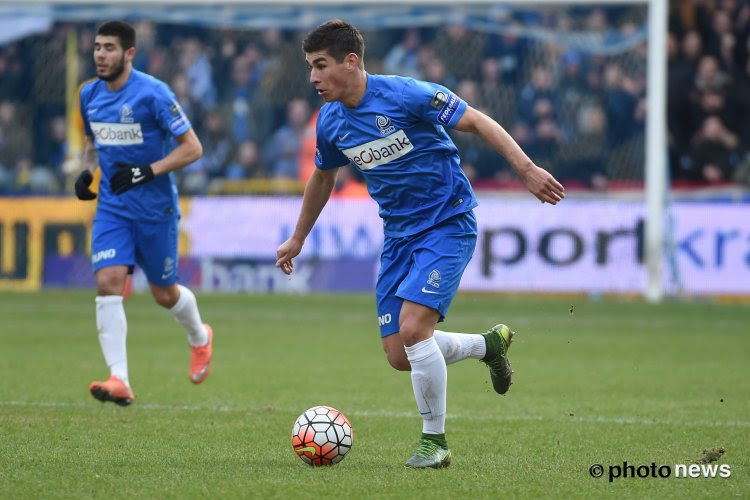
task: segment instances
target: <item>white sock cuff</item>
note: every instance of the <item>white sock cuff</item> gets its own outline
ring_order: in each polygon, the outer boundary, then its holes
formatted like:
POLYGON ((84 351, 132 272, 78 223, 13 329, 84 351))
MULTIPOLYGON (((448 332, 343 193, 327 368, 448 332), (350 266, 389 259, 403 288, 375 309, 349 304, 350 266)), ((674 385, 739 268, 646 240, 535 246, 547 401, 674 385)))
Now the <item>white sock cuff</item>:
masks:
POLYGON ((434 337, 430 337, 430 338, 419 342, 411 346, 405 346, 405 352, 410 363, 419 362, 440 351, 439 347, 434 337))
POLYGON ((97 296, 95 299, 96 304, 100 304, 121 303, 123 302, 123 296, 119 295, 108 295, 106 296, 97 296))
POLYGON ((171 312, 176 313, 182 310, 188 303, 192 302, 196 302, 194 295, 190 289, 179 284, 177 286, 180 293, 178 300, 175 304, 170 310, 171 312))

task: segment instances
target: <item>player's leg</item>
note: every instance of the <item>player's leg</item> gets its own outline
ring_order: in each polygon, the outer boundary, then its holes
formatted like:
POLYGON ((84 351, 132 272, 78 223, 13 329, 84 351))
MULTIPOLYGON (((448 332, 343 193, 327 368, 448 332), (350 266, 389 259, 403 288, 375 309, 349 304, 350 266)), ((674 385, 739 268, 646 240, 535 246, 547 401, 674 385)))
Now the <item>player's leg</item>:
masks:
POLYGON ((131 404, 135 398, 129 384, 129 380, 126 345, 127 325, 123 303, 123 292, 129 267, 134 261, 132 237, 133 237, 131 221, 114 217, 99 217, 94 221, 92 240, 92 259, 97 286, 96 309, 96 319, 99 341, 103 355, 110 371, 110 378, 105 381, 94 381, 89 386, 89 390, 93 396, 101 401, 112 401, 123 406, 131 404))
MULTIPOLYGON (((407 276, 399 285, 396 296, 404 300, 401 313, 400 332, 413 373, 415 369, 414 357, 419 358, 419 353, 413 351, 413 347, 422 347, 423 356, 428 353, 437 352, 440 358, 441 367, 445 367, 446 361, 437 339, 434 335, 434 326, 443 319, 457 291, 464 270, 472 256, 476 240, 476 222, 471 212, 450 219, 420 235, 411 242, 410 257, 411 266, 407 276), (417 343, 410 349, 409 342, 423 338, 425 328, 429 328, 429 340, 417 343), (408 331, 418 331, 417 335, 412 339, 408 331), (417 328, 410 328, 409 324, 415 324, 417 328), (430 311, 428 315, 422 311, 430 311)), ((444 425, 447 387, 438 385, 433 377, 431 386, 422 384, 420 396, 418 383, 413 384, 420 412, 424 411, 420 402, 420 397, 431 411, 433 418, 424 418, 423 434, 418 450, 406 464, 415 467, 444 467, 450 463, 450 455, 444 435, 444 425)), ((469 347, 464 352, 460 349, 463 339, 459 339, 459 349, 455 353, 452 345, 449 353, 454 359, 480 349, 474 345, 483 343, 483 339, 470 337, 469 347)), ((444 374, 447 380, 447 368, 442 368, 444 374)))
POLYGON ((448 365, 467 359, 481 359, 485 356, 486 350, 486 342, 484 337, 480 334, 475 334, 454 332, 450 332, 439 330, 434 330, 434 336, 448 365))
POLYGON ((507 325, 498 324, 481 334, 460 333, 435 330, 434 334, 448 365, 466 359, 478 359, 489 367, 491 380, 495 391, 499 394, 505 394, 508 390, 511 383, 512 370, 507 355, 512 339, 515 334, 507 325))
POLYGON ((411 380, 417 406, 423 421, 422 434, 418 448, 414 455, 406 462, 405 466, 417 468, 436 468, 447 467, 450 463, 450 454, 445 436, 445 425, 447 390, 447 367, 442 354, 432 334, 440 315, 438 311, 426 306, 405 300, 402 306, 399 321, 399 336, 411 368, 411 380))
POLYGON ((177 283, 177 269, 178 257, 177 253, 178 235, 177 219, 172 219, 167 221, 156 223, 139 223, 137 229, 138 238, 136 242, 136 259, 147 277, 152 295, 157 303, 171 312, 176 321, 182 325, 186 332, 191 354, 189 377, 193 383, 201 383, 209 375, 211 366, 213 333, 211 327, 202 321, 196 298, 190 289, 177 283))
MULTIPOLYGON (((498 393, 504 394, 510 384, 510 375, 502 375, 508 371, 504 368, 505 364, 510 368, 510 363, 507 359, 507 352, 514 334, 506 325, 499 324, 481 334, 449 332, 434 329, 434 337, 448 365, 467 359, 476 359, 482 361, 490 367, 490 373, 493 386, 498 393)), ((389 336, 382 338, 382 344, 388 360, 392 367, 400 371, 409 371, 411 368, 402 343, 399 336, 389 336)))

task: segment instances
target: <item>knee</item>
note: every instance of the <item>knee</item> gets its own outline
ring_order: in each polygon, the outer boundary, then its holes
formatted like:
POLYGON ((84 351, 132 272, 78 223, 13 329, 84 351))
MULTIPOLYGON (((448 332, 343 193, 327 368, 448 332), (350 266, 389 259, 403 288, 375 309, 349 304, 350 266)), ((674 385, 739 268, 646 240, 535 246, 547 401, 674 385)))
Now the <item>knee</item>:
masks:
POLYGON ((161 306, 167 309, 171 309, 177 302, 179 298, 179 292, 175 289, 174 291, 171 287, 169 288, 152 288, 152 294, 156 302, 161 306))
POLYGON ((399 371, 411 371, 411 366, 402 345, 399 349, 390 349, 386 350, 386 356, 389 363, 393 368, 399 371))
POLYGON ((113 273, 101 273, 96 276, 97 292, 98 296, 123 295, 124 281, 117 275, 113 273))
POLYGON ((417 324, 413 321, 406 320, 401 322, 399 334, 403 345, 407 346, 411 346, 419 342, 424 339, 424 333, 419 329, 417 324))

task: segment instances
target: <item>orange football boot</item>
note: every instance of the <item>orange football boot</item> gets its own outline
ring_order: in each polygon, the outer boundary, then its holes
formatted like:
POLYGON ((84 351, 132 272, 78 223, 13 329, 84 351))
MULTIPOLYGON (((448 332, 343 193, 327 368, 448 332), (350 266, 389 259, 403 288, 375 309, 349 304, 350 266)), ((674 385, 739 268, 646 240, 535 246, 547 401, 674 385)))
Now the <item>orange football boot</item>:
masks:
POLYGON ((93 381, 89 386, 89 390, 93 397, 102 402, 111 401, 120 406, 127 406, 133 403, 135 399, 133 391, 115 375, 111 375, 108 380, 104 382, 98 381, 93 381))
POLYGON ((210 325, 204 324, 208 334, 208 343, 203 346, 190 346, 191 354, 189 377, 194 384, 199 384, 204 381, 210 372, 211 366, 213 333, 210 325))

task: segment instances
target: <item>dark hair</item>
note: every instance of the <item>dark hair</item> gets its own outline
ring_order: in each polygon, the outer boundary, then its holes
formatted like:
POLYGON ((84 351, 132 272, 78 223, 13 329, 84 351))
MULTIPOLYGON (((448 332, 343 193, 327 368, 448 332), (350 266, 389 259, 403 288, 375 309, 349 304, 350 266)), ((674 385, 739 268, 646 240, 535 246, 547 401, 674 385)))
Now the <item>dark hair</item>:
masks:
POLYGON ((108 36, 113 36, 118 38, 123 49, 126 50, 135 47, 136 37, 135 29, 129 24, 121 21, 109 21, 100 25, 97 30, 97 35, 108 36))
POLYGON ((362 36, 358 29, 346 21, 339 19, 333 19, 321 25, 313 31, 309 33, 303 42, 303 49, 305 53, 324 51, 331 55, 340 64, 349 53, 354 53, 359 57, 361 65, 364 57, 365 44, 362 36))

